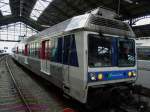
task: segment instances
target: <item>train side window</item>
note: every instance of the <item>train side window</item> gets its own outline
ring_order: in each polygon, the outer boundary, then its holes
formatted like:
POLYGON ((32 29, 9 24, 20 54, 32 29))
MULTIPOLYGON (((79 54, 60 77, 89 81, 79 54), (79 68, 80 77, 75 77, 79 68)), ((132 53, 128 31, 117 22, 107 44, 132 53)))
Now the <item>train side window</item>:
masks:
POLYGON ((28 50, 27 51, 28 56, 30 56, 30 44, 28 44, 27 47, 28 50))
POLYGON ((74 66, 78 66, 78 61, 76 47, 75 36, 73 35, 69 35, 64 37, 63 53, 63 64, 74 66))
POLYGON ((37 46, 36 43, 38 42, 34 42, 34 56, 37 57, 36 48, 37 50, 37 46))
POLYGON ((31 43, 31 57, 33 57, 33 43, 31 43))
POLYGON ((38 58, 39 58, 39 42, 35 42, 35 57, 38 58))
POLYGON ((69 65, 69 53, 71 41, 70 35, 64 37, 63 51, 63 64, 69 65))
POLYGON ((62 50, 63 38, 58 38, 57 43, 56 56, 56 60, 55 61, 59 63, 62 63, 62 50))
POLYGON ((58 43, 57 38, 53 39, 55 38, 51 39, 50 53, 50 61, 54 61, 55 63, 56 59, 56 55, 57 47, 57 41, 58 43))
POLYGON ((40 43, 38 41, 37 46, 37 57, 40 58, 40 43))
POLYGON ((35 43, 32 43, 33 53, 33 55, 31 56, 35 57, 35 43))
POLYGON ((79 66, 78 63, 78 59, 77 54, 76 45, 75 36, 73 35, 71 35, 72 39, 71 40, 71 46, 70 59, 70 65, 73 66, 79 66))
POLYGON ((47 47, 47 59, 50 60, 51 60, 51 53, 52 43, 52 39, 48 40, 50 41, 47 41, 48 46, 47 47))
POLYGON ((30 56, 32 56, 32 42, 30 45, 30 56))
POLYGON ((31 46, 31 42, 30 44, 30 57, 32 53, 31 46))
POLYGON ((35 57, 35 43, 31 44, 33 45, 33 57, 35 57))
POLYGON ((51 40, 47 40, 46 42, 45 40, 45 57, 48 61, 50 58, 50 48, 51 40))

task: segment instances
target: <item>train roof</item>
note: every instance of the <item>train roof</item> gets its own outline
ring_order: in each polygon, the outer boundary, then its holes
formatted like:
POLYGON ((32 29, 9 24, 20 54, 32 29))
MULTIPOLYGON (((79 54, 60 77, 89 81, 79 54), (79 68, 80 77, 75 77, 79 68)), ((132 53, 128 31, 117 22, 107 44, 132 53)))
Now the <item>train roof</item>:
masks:
POLYGON ((77 30, 86 30, 91 31, 104 33, 109 34, 121 36, 124 36, 135 37, 135 36, 132 30, 127 23, 125 23, 119 20, 114 19, 110 12, 104 13, 105 15, 98 14, 94 14, 90 12, 91 13, 86 13, 86 14, 73 17, 72 18, 55 25, 47 29, 40 32, 33 36, 32 36, 26 40, 25 41, 29 42, 34 40, 48 37, 52 37, 64 34, 65 33, 66 33, 77 30), (107 16, 110 15, 112 16, 107 16))

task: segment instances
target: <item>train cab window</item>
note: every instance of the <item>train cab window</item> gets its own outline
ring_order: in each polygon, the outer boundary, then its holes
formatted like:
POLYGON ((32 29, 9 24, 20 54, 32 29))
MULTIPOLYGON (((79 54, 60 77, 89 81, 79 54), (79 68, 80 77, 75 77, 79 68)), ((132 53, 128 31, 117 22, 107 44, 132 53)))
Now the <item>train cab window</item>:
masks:
POLYGON ((118 66, 124 66, 122 67, 127 66, 134 66, 135 64, 135 44, 134 40, 130 39, 119 39, 118 44, 118 49, 119 47, 118 54, 118 66))
POLYGON ((88 37, 88 63, 89 67, 104 67, 113 66, 112 63, 112 39, 110 38, 101 37, 98 35, 94 34, 90 34, 88 37))
POLYGON ((76 47, 75 36, 73 35, 69 35, 64 37, 63 52, 63 64, 74 66, 78 66, 78 61, 76 47))

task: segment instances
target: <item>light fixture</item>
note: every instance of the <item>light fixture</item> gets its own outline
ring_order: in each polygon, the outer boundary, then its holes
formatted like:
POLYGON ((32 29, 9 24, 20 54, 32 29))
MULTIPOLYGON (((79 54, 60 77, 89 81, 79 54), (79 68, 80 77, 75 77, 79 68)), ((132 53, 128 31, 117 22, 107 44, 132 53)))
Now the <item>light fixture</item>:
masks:
POLYGON ((98 74, 98 79, 101 80, 103 79, 103 74, 99 73, 101 74, 98 74))
POLYGON ((93 73, 88 74, 90 75, 90 79, 93 81, 97 80, 96 79, 96 75, 97 74, 93 73))
POLYGON ((132 72, 134 77, 136 77, 136 72, 132 71, 134 72, 132 72))
POLYGON ((134 2, 131 0, 124 0, 124 1, 129 3, 132 4, 134 2))
POLYGON ((40 25, 43 27, 48 28, 52 26, 46 25, 40 25))
POLYGON ((131 77, 132 76, 132 72, 128 72, 128 76, 131 77))

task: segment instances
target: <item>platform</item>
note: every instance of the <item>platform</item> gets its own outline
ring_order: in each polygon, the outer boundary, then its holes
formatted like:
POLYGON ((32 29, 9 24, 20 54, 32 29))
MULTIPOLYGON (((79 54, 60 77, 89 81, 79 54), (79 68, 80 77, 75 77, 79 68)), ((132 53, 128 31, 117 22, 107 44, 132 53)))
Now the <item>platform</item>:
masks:
POLYGON ((137 84, 141 84, 143 86, 147 88, 150 88, 150 61, 140 60, 138 62, 138 77, 137 84))

